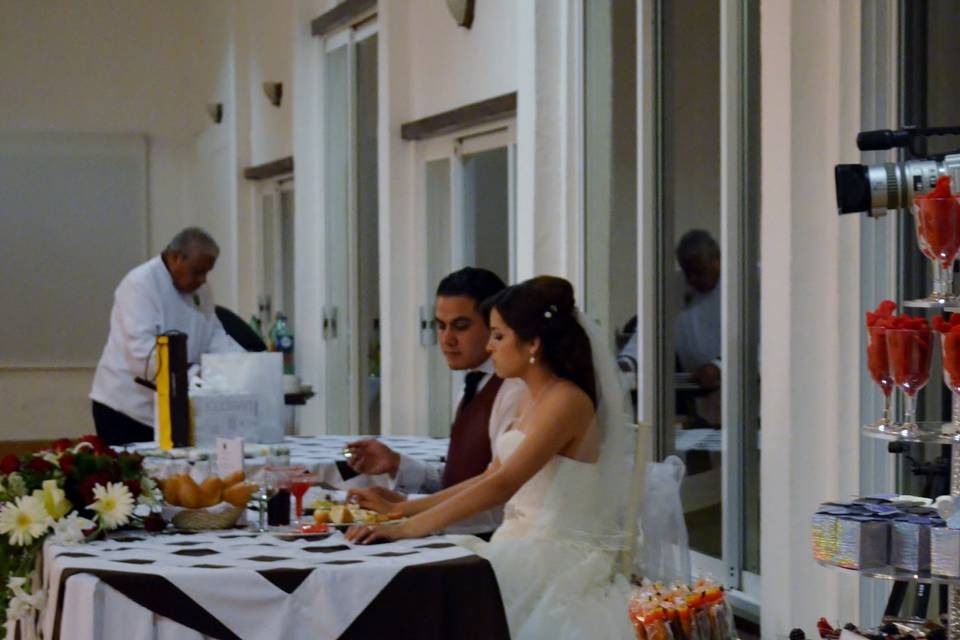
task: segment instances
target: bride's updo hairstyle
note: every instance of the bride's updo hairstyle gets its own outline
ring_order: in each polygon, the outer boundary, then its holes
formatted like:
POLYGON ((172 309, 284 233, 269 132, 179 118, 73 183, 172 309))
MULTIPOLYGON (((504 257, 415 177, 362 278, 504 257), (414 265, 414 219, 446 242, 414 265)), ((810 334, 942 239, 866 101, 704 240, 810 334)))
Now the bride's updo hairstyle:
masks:
POLYGON ((488 324, 491 310, 496 309, 503 320, 521 340, 528 341, 540 338, 542 350, 538 357, 558 376, 569 380, 582 389, 596 406, 597 402, 595 375, 589 338, 577 320, 573 289, 570 283, 562 278, 551 276, 539 276, 506 288, 487 300, 481 307, 488 324))

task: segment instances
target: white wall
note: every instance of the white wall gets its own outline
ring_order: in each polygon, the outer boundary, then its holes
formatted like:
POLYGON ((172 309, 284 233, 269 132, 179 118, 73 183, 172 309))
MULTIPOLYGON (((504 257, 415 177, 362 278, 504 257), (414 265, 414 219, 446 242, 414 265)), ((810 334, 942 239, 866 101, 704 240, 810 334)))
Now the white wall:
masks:
MULTIPOLYGON (((254 158, 274 159, 271 154, 289 155, 291 142, 289 105, 280 115, 262 108, 251 90, 238 101, 235 87, 247 88, 262 76, 278 74, 289 65, 290 2, 273 2, 270 13, 254 2, 171 0, 159 3, 142 0, 118 3, 109 0, 24 2, 0 0, 0 87, 0 131, 140 133, 148 138, 150 249, 156 254, 181 227, 198 223, 209 227, 221 244, 222 256, 211 280, 218 300, 247 309, 253 308, 251 205, 242 201, 249 187, 239 182, 239 170, 254 158), (224 102, 225 123, 215 127, 206 113, 207 102, 224 102), (249 54, 237 65, 236 35, 238 31, 250 45, 242 50, 249 54), (237 82, 238 73, 257 68, 254 80, 237 82), (239 28, 252 24, 250 38, 239 28), (245 115, 255 106, 256 117, 245 115), (237 222, 241 212, 246 226, 237 222)), ((87 397, 93 370, 53 371, 0 371, 0 404, 16 409, 0 416, 0 439, 39 438, 77 434, 93 430, 87 397)))
POLYGON ((823 1, 779 0, 761 3, 761 130, 762 144, 761 213, 762 441, 761 488, 762 638, 775 638, 797 626, 810 630, 821 615, 831 620, 855 618, 857 609, 857 579, 815 565, 810 546, 810 517, 818 503, 858 493, 859 436, 858 420, 859 304, 858 218, 836 216, 832 172, 834 163, 856 161, 855 139, 859 114, 859 4, 823 1))
POLYGON ((445 4, 434 0, 408 0, 397 7, 405 16, 410 52, 409 68, 403 72, 411 86, 411 102, 407 119, 413 120, 517 90, 516 54, 517 48, 517 3, 513 0, 486 0, 476 3, 475 18, 470 30, 456 26, 445 4))

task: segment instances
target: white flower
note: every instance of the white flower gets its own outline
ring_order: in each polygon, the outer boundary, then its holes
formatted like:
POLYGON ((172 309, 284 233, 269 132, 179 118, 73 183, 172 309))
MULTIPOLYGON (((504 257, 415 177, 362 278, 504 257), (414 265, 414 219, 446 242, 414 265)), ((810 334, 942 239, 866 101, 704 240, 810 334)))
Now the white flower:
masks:
POLYGON ((41 458, 55 465, 59 466, 60 455, 55 453, 51 451, 47 451, 42 453, 41 458))
POLYGON ((85 449, 93 449, 94 447, 92 443, 85 441, 83 441, 76 444, 70 451, 75 454, 80 452, 85 449))
POLYGON ((133 510, 134 503, 132 495, 127 487, 121 483, 109 483, 105 489, 102 485, 97 485, 94 489, 95 502, 91 504, 89 508, 98 513, 101 524, 108 529, 114 529, 127 523, 133 510))
POLYGON ((80 543, 86 540, 83 531, 94 527, 95 523, 88 519, 82 517, 76 512, 72 512, 68 515, 53 524, 53 540, 56 544, 65 545, 71 545, 80 543))
POLYGON ((42 536, 48 529, 50 522, 50 518, 42 503, 33 496, 21 496, 14 502, 7 502, 0 509, 0 533, 5 534, 10 533, 10 545, 21 546, 29 545, 34 539, 42 536))
POLYGON ((8 588, 13 592, 14 597, 10 599, 7 609, 7 616, 9 620, 15 620, 24 618, 30 615, 34 609, 39 611, 43 609, 46 603, 46 595, 44 591, 40 591, 35 594, 27 593, 24 588, 27 580, 23 577, 11 577, 8 583, 8 588))
POLYGON ((161 505, 161 500, 162 494, 153 479, 147 476, 141 479, 141 492, 138 498, 138 504, 150 507, 161 505))
POLYGON ((59 486, 56 480, 44 480, 42 484, 42 489, 34 490, 32 495, 42 503, 47 512, 53 520, 58 520, 68 513, 72 507, 71 503, 66 499, 65 492, 59 486))

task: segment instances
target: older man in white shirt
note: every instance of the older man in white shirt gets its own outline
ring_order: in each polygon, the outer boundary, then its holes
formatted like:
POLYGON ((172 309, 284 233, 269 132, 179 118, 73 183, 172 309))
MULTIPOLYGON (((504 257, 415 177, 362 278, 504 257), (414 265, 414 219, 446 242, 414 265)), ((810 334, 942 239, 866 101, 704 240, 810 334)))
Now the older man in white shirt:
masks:
POLYGON ((167 332, 176 331, 187 334, 187 354, 189 363, 198 363, 203 353, 238 352, 243 350, 224 330, 214 311, 212 293, 206 283, 207 274, 214 268, 220 249, 210 235, 202 229, 191 227, 179 232, 160 255, 135 268, 124 277, 115 291, 108 339, 96 371, 90 395, 97 434, 110 445, 154 440, 154 393, 134 380, 138 377, 153 378, 155 366, 154 351, 156 336, 167 332))

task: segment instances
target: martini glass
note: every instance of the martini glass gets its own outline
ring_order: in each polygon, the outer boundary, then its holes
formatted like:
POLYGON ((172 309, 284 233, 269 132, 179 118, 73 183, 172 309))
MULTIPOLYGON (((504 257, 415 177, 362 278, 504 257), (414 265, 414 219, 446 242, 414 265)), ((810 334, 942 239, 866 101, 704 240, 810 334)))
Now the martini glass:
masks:
POLYGON ((920 430, 916 422, 916 395, 926 384, 929 378, 932 352, 932 330, 926 329, 887 329, 885 333, 891 374, 896 385, 904 394, 905 402, 904 421, 899 432, 906 437, 916 437, 920 430))

